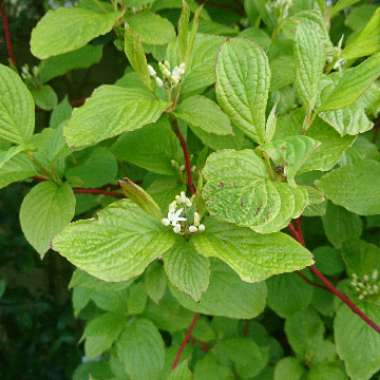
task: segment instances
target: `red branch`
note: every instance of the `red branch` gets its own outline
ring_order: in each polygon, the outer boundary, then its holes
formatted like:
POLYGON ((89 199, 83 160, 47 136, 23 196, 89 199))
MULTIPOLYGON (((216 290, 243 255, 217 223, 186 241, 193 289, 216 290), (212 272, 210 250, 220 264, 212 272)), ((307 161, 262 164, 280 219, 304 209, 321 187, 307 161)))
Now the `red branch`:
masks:
POLYGON ((174 360, 172 364, 172 370, 175 370, 180 362, 181 357, 183 352, 190 340, 194 329, 200 316, 199 314, 194 314, 191 323, 188 328, 186 332, 186 334, 177 352, 176 353, 174 360))
MULTIPOLYGON (((344 303, 356 314, 372 328, 372 329, 380 334, 380 326, 373 321, 352 301, 348 297, 348 296, 341 292, 319 271, 315 265, 312 265, 309 269, 324 285, 327 290, 332 294, 338 298, 344 303)), ((291 222, 289 225, 289 229, 292 235, 297 241, 303 245, 305 245, 302 229, 301 218, 299 218, 295 221, 297 226, 294 226, 291 222)))
POLYGON ((191 194, 195 194, 196 190, 195 186, 193 182, 193 178, 192 174, 191 165, 190 155, 185 138, 179 128, 177 120, 173 117, 172 119, 171 117, 171 124, 173 132, 175 133, 180 143, 183 152, 185 164, 185 168, 187 177, 187 185, 188 189, 191 194))
POLYGON ((9 21, 4 5, 0 5, 0 15, 2 19, 2 23, 5 42, 6 43, 7 51, 9 59, 14 66, 16 66, 16 58, 15 58, 13 46, 11 34, 9 26, 9 21))

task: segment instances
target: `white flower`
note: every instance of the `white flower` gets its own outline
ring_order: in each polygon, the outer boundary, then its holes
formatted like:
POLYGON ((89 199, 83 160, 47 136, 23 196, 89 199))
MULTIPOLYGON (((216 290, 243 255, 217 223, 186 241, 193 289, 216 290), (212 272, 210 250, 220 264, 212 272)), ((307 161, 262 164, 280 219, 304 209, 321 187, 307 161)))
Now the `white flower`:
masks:
POLYGON ((163 87, 164 84, 161 78, 157 77, 155 77, 156 84, 160 87, 163 87))
POLYGON ((150 76, 155 77, 157 75, 155 69, 152 67, 154 66, 148 65, 148 71, 150 75, 150 76))
POLYGON ((193 220, 194 226, 199 227, 200 223, 200 216, 198 212, 194 212, 194 218, 193 220))
POLYGON ((163 218, 161 221, 163 225, 168 226, 170 225, 170 220, 167 218, 163 218))
POLYGON ((174 233, 179 234, 181 231, 181 227, 178 223, 178 225, 175 225, 173 229, 174 233))
POLYGON ((179 222, 183 222, 186 221, 186 218, 182 217, 184 216, 181 216, 184 209, 182 208, 172 212, 170 211, 169 210, 168 217, 168 218, 172 226, 179 224, 179 222))
POLYGON ((205 225, 204 224, 200 224, 198 228, 200 232, 206 231, 205 230, 205 225))
POLYGON ((192 225, 189 227, 189 232, 192 233, 194 233, 198 231, 198 228, 196 226, 192 225))

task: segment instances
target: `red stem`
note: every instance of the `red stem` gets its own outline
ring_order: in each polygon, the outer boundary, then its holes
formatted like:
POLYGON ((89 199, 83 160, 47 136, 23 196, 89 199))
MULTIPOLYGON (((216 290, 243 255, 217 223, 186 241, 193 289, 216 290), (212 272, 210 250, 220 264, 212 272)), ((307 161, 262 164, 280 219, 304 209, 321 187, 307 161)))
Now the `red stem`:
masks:
POLYGON ((9 59, 14 66, 16 66, 16 58, 15 58, 13 46, 11 34, 9 26, 9 21, 5 8, 4 4, 0 5, 0 13, 2 20, 3 29, 4 37, 7 49, 7 51, 9 59))
POLYGON ((200 316, 199 314, 194 314, 191 323, 188 328, 185 336, 177 352, 176 353, 174 360, 172 364, 172 370, 175 370, 179 363, 183 352, 190 340, 194 329, 200 316))
MULTIPOLYGON (((315 265, 312 265, 309 269, 324 285, 326 289, 332 294, 338 298, 344 303, 356 314, 364 321, 368 324, 367 325, 380 334, 380 326, 369 318, 355 303, 348 298, 348 296, 341 292, 319 271, 315 265)), ((291 233, 296 240, 303 245, 305 245, 302 229, 302 225, 301 218, 297 218, 295 222, 296 222, 296 228, 291 222, 289 225, 289 229, 291 233)))
POLYGON ((321 285, 310 280, 301 272, 299 271, 294 272, 306 283, 312 286, 322 289, 326 291, 328 291, 325 286, 321 285))
POLYGON ((177 120, 173 117, 172 119, 171 117, 171 124, 173 132, 175 133, 180 143, 183 152, 185 164, 185 168, 187 177, 187 185, 188 189, 191 194, 195 194, 196 190, 195 186, 193 182, 193 178, 192 174, 191 165, 190 155, 185 138, 179 128, 177 120))

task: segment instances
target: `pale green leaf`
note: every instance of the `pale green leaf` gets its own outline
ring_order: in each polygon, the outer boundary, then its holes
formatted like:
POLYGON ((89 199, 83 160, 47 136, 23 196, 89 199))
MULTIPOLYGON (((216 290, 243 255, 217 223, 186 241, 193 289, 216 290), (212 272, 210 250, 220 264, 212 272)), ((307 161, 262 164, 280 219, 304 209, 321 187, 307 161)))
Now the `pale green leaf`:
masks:
POLYGON ((164 229, 160 222, 147 214, 135 204, 128 200, 121 200, 110 205, 98 213, 96 218, 81 220, 70 225, 54 240, 53 248, 75 265, 96 277, 106 281, 123 281, 141 274, 150 263, 164 254, 174 243, 174 234, 164 229))
POLYGON ((47 181, 37 185, 27 194, 22 203, 20 210, 20 221, 22 230, 27 240, 36 250, 42 257, 51 248, 51 244, 54 237, 64 229, 74 216, 75 208, 75 197, 71 187, 67 184, 60 186, 52 182, 47 181))
POLYGON ((228 41, 222 46, 218 59, 216 70, 217 76, 216 91, 218 101, 222 108, 230 117, 232 122, 251 138, 260 143, 265 142, 265 115, 268 95, 270 84, 270 70, 268 60, 263 49, 253 42, 246 39, 235 38, 228 41))
POLYGON ((159 100, 153 95, 148 92, 141 89, 133 88, 129 89, 112 85, 104 85, 97 88, 92 95, 83 106, 74 110, 71 118, 65 128, 65 137, 69 146, 74 149, 82 149, 88 146, 93 145, 101 141, 118 135, 123 132, 136 130, 144 126, 157 120, 165 109, 167 104, 159 100))
POLYGON ((148 296, 143 283, 139 282, 131 285, 128 290, 127 307, 128 315, 132 315, 141 314, 145 309, 148 300, 148 296))
POLYGON ((178 118, 184 121, 190 125, 201 129, 208 133, 220 135, 225 135, 232 134, 233 130, 227 115, 223 113, 219 106, 207 97, 199 95, 197 95, 185 99, 177 106, 175 114, 178 118))
POLYGON ((117 352, 119 357, 123 363, 127 374, 134 380, 158 380, 161 370, 163 369, 165 357, 165 349, 163 340, 156 326, 151 321, 144 319, 137 319, 129 323, 117 343, 117 352))
POLYGON ((180 17, 178 21, 178 34, 177 41, 179 54, 181 62, 185 62, 187 54, 188 46, 189 26, 191 11, 189 6, 185 0, 182 0, 182 8, 180 17))
POLYGON ((58 102, 58 98, 56 93, 53 88, 49 85, 41 85, 43 86, 33 87, 28 88, 33 96, 36 106, 44 110, 50 111, 51 110, 56 106, 58 102))
POLYGON ((241 228, 231 225, 218 222, 210 218, 205 221, 206 231, 191 238, 193 243, 198 252, 207 257, 215 257, 227 263, 240 277, 243 281, 250 282, 256 282, 264 280, 272 275, 301 269, 313 263, 312 254, 286 234, 278 233, 264 235, 258 234, 247 228, 241 228))
POLYGON ((191 371, 189 370, 187 361, 183 361, 183 362, 179 364, 177 368, 173 371, 172 371, 167 380, 192 380, 193 378, 191 371))
POLYGON ((349 380, 344 370, 340 364, 330 363, 321 363, 311 368, 307 375, 307 380, 349 380))
POLYGON ((33 30, 31 38, 31 51, 38 59, 43 59, 69 52, 80 48, 96 37, 110 32, 120 15, 118 12, 99 13, 95 11, 78 7, 68 8, 61 7, 57 9, 48 11, 33 30))
POLYGON ((0 138, 10 142, 20 144, 26 142, 33 134, 35 124, 34 105, 34 101, 32 96, 25 85, 15 71, 5 66, 0 64, 0 138))
POLYGON ((165 271, 171 283, 181 291, 192 297, 195 301, 199 301, 203 292, 207 290, 209 283, 210 270, 209 260, 203 256, 199 255, 191 242, 188 242, 181 238, 176 243, 171 250, 166 253, 163 258, 165 271))
POLYGON ((294 357, 286 357, 277 362, 274 373, 274 380, 281 380, 285 379, 290 380, 300 380, 305 370, 300 362, 294 357))
POLYGON ((332 171, 321 178, 316 184, 322 191, 326 197, 336 204, 344 207, 350 211, 360 215, 375 215, 380 213, 380 163, 372 160, 365 160, 352 165, 348 165, 332 171))
POLYGON ((155 303, 159 303, 165 293, 167 285, 166 275, 161 264, 157 262, 155 262, 150 265, 145 274, 144 281, 146 291, 149 296, 155 303))

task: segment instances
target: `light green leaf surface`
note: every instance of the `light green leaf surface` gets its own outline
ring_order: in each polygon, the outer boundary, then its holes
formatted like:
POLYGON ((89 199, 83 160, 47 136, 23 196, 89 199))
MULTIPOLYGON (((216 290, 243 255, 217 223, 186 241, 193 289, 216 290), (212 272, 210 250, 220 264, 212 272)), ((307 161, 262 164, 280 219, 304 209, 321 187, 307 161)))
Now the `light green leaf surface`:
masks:
POLYGON ((173 371, 171 373, 168 378, 168 380, 192 380, 193 378, 191 371, 189 370, 187 361, 183 361, 183 362, 179 364, 177 368, 173 371))
POLYGON ((301 363, 294 357, 286 357, 277 362, 274 373, 274 380, 281 380, 285 379, 290 380, 300 380, 305 371, 301 363))

